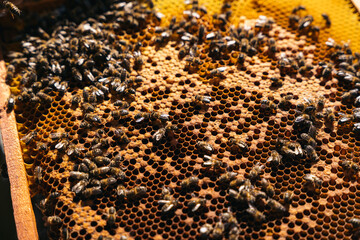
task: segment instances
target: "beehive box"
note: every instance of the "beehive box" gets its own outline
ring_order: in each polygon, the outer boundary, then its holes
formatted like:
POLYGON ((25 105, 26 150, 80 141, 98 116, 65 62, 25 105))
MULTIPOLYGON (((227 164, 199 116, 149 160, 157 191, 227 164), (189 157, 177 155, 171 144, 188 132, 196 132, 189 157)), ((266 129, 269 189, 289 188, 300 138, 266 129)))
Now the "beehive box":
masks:
MULTIPOLYGON (((16 67, 12 74, 4 76, 16 101, 14 112, 2 110, 2 127, 16 120, 23 160, 8 158, 9 171, 11 184, 21 183, 21 168, 24 164, 31 197, 38 196, 45 200, 39 203, 51 239, 211 239, 266 239, 279 238, 296 239, 305 238, 314 239, 357 238, 358 231, 348 222, 359 217, 358 175, 359 145, 356 113, 358 89, 359 67, 360 40, 357 34, 360 29, 359 14, 350 1, 293 1, 198 1, 150 1, 126 3, 107 1, 76 1, 45 19, 56 26, 42 26, 44 30, 23 41, 24 55, 12 58, 8 52, 7 62, 16 67), (318 177, 321 184, 307 184, 308 173, 318 177), (270 159, 275 150, 283 157, 279 164, 270 159), (197 177, 193 187, 183 187, 190 177, 197 177), (316 142, 305 142, 303 133, 309 134, 316 142), (327 24, 321 13, 330 15, 331 25, 327 24), (266 179, 273 190, 261 186, 266 179), (287 204, 284 193, 294 196, 287 204), (289 16, 300 22, 289 25, 289 16), (241 145, 237 147, 231 140, 236 138, 241 145), (301 4, 307 8, 293 12, 301 4), (230 182, 223 178, 233 175, 230 182), (227 215, 233 216, 231 223, 227 215)), ((21 239, 33 239, 35 233, 29 198, 24 206, 28 225, 18 230, 21 239)), ((5 151, 20 154, 19 148, 8 143, 16 134, 5 132, 5 151)), ((22 197, 16 187, 12 196, 22 197)), ((24 215, 16 215, 15 219, 23 219, 24 215)))

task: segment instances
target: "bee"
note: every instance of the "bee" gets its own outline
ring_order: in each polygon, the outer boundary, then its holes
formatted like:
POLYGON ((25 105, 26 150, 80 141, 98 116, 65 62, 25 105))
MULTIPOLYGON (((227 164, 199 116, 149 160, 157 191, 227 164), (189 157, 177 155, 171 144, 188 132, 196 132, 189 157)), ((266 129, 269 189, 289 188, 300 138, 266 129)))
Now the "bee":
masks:
POLYGON ((331 108, 326 108, 325 110, 324 117, 325 121, 329 123, 331 123, 335 121, 335 115, 332 110, 331 108))
POLYGON ((183 180, 180 184, 180 185, 182 189, 186 189, 193 188, 198 185, 199 181, 200 180, 196 177, 192 176, 192 177, 187 178, 183 180))
POLYGON ((64 139, 62 140, 58 143, 55 145, 55 149, 59 150, 61 151, 66 149, 69 144, 70 143, 66 140, 64 139))
POLYGON ((246 209, 247 214, 248 213, 254 218, 255 222, 264 222, 266 219, 265 215, 258 210, 253 206, 250 204, 248 209, 246 209))
POLYGON ((313 146, 309 145, 308 144, 305 148, 306 155, 309 157, 310 161, 314 162, 318 160, 319 158, 313 146))
POLYGON ((38 150, 46 151, 48 148, 48 143, 44 142, 37 142, 36 146, 37 144, 37 147, 38 150))
POLYGON ((100 187, 96 186, 97 187, 86 188, 86 189, 82 191, 82 196, 86 198, 90 198, 89 197, 102 194, 102 191, 100 187))
POLYGON ((130 199, 136 200, 134 199, 138 199, 142 197, 146 194, 147 190, 147 188, 143 186, 137 186, 139 187, 135 187, 130 190, 128 190, 126 191, 126 195, 127 199, 132 200, 130 199))
POLYGON ((351 115, 347 115, 343 113, 339 112, 338 114, 341 116, 338 121, 338 125, 343 126, 345 126, 351 124, 353 120, 353 116, 351 115))
POLYGON ((126 176, 125 172, 120 169, 115 167, 111 167, 110 170, 111 175, 116 177, 121 180, 124 180, 126 176))
POLYGON ((170 124, 163 128, 160 128, 159 130, 154 133, 152 137, 154 142, 157 143, 161 141, 164 137, 168 135, 168 133, 174 130, 177 130, 178 129, 177 126, 175 126, 170 124))
POLYGON ((178 206, 178 200, 174 199, 171 195, 167 194, 163 197, 164 199, 158 201, 159 204, 164 206, 161 207, 162 212, 165 213, 170 211, 174 211, 178 206))
POLYGON ((273 166, 280 166, 278 165, 282 164, 282 155, 280 155, 276 150, 272 150, 274 151, 271 151, 271 155, 270 156, 267 160, 267 162, 268 162, 273 166))
POLYGON ((42 171, 43 170, 41 166, 36 166, 34 169, 34 176, 35 180, 37 183, 41 183, 43 178, 42 171))
POLYGON ((267 204, 271 209, 272 211, 277 212, 282 212, 282 213, 287 211, 287 210, 282 204, 275 200, 270 198, 267 202, 267 204))
POLYGON ((204 198, 192 198, 187 205, 191 210, 193 212, 195 212, 202 208, 206 206, 206 199, 204 198))
POLYGON ((357 174, 359 172, 360 168, 358 164, 354 162, 349 160, 345 160, 340 163, 340 166, 342 166, 344 170, 347 174, 351 176, 357 174))
POLYGON ((275 193, 273 186, 267 181, 267 180, 263 178, 261 181, 262 191, 263 191, 268 195, 266 196, 273 197, 275 193))
POLYGON ((206 142, 202 141, 197 141, 196 145, 197 145, 199 151, 202 152, 206 153, 213 152, 214 149, 212 145, 206 142))
POLYGON ((37 131, 33 131, 29 133, 28 134, 21 138, 21 142, 22 141, 27 145, 29 145, 34 138, 36 138, 37 134, 37 131))
POLYGON ((111 226, 115 225, 116 217, 116 209, 114 207, 110 207, 108 210, 107 217, 107 223, 110 227, 111 226))
POLYGON ((122 153, 118 153, 111 161, 109 166, 112 167, 120 167, 123 160, 123 158, 121 154, 122 153))
POLYGON ((313 148, 316 147, 317 143, 316 142, 309 134, 305 133, 301 133, 300 136, 303 141, 304 139, 305 144, 312 146, 313 148))
POLYGON ((320 189, 323 181, 318 177, 312 174, 306 174, 303 178, 306 182, 305 184, 308 189, 314 191, 312 190, 319 189, 320 189))
POLYGON ((225 229, 231 229, 237 226, 238 224, 238 222, 235 215, 232 213, 230 208, 227 210, 229 211, 222 214, 221 215, 221 221, 225 223, 225 229))
POLYGON ((257 165, 256 163, 250 171, 249 174, 249 179, 251 180, 255 180, 260 177, 261 174, 263 169, 264 169, 264 165, 262 165, 259 163, 257 163, 257 165))
POLYGON ((261 110, 268 112, 274 112, 276 110, 277 106, 273 101, 264 99, 264 100, 261 101, 260 106, 261 110))
POLYGON ((230 188, 234 188, 235 189, 239 187, 239 186, 244 184, 244 183, 248 181, 248 183, 249 181, 251 186, 251 182, 247 179, 235 178, 237 179, 232 180, 229 185, 230 188))
POLYGON ((293 194, 294 196, 293 192, 289 191, 286 191, 283 195, 283 199, 285 204, 291 204, 293 199, 293 194))
POLYGON ((271 54, 275 54, 277 50, 277 48, 276 44, 275 39, 271 38, 268 40, 269 46, 269 53, 271 54))
POLYGON ((219 178, 218 180, 220 184, 227 184, 234 180, 238 174, 239 173, 231 172, 227 172, 223 174, 222 174, 219 178))
POLYGON ((141 52, 139 51, 135 51, 133 55, 134 55, 134 67, 132 67, 136 70, 141 68, 143 64, 143 59, 141 55, 141 52))
POLYGON ((331 21, 329 16, 327 15, 329 14, 323 13, 321 15, 325 21, 326 27, 330 27, 331 25, 331 21))
POLYGON ((228 67, 220 67, 215 69, 214 69, 210 71, 210 77, 219 77, 223 76, 223 74, 227 68, 228 67))
POLYGON ((82 172, 78 171, 71 171, 70 173, 70 177, 76 180, 88 179, 89 178, 89 174, 87 173, 82 172))
POLYGON ((57 132, 55 133, 50 133, 50 137, 52 140, 56 140, 66 138, 68 138, 69 134, 65 132, 59 133, 61 132, 57 132))
POLYGON ((75 96, 72 96, 71 100, 71 104, 74 106, 78 106, 80 104, 81 100, 81 96, 77 95, 73 95, 75 96))
POLYGON ((202 166, 205 167, 209 168, 213 168, 214 170, 217 169, 221 168, 223 166, 223 162, 219 160, 216 160, 211 158, 211 159, 205 162, 203 162, 202 166))
POLYGON ((126 197, 126 192, 127 192, 126 188, 122 185, 118 185, 117 190, 116 188, 116 192, 118 196, 118 197, 122 199, 126 197))
POLYGON ((103 167, 96 168, 90 171, 90 175, 94 176, 98 176, 103 175, 109 172, 111 168, 107 166, 103 167))
POLYGON ((249 204, 251 204, 255 203, 256 199, 256 198, 249 190, 251 189, 238 189, 240 190, 239 192, 232 189, 230 189, 229 192, 229 196, 233 198, 237 201, 249 204))
POLYGON ((49 103, 51 103, 53 100, 50 96, 42 92, 39 92, 35 95, 38 97, 43 101, 49 103))
POLYGON ((194 103, 197 104, 201 103, 205 104, 209 104, 211 102, 212 98, 209 96, 196 95, 194 99, 194 103))
POLYGON ((8 113, 12 111, 14 108, 15 104, 15 100, 13 96, 11 94, 7 100, 7 111, 8 113))
POLYGON ((353 89, 349 91, 342 94, 341 98, 343 102, 353 102, 356 97, 359 96, 359 90, 357 89, 353 89))
POLYGON ((233 137, 229 139, 229 143, 231 147, 237 151, 243 152, 247 152, 249 149, 248 145, 244 142, 240 140, 236 139, 233 137))
POLYGON ((358 218, 352 218, 348 220, 348 223, 352 224, 352 227, 356 229, 360 227, 360 219, 358 218))
POLYGON ((81 194, 88 184, 89 183, 88 180, 84 179, 82 180, 81 180, 72 187, 71 190, 73 192, 77 195, 81 194))
POLYGON ((62 229, 62 234, 61 232, 62 238, 64 240, 68 240, 70 237, 69 233, 68 228, 64 227, 62 229))
POLYGON ((80 128, 86 128, 84 129, 88 128, 92 128, 94 126, 92 124, 86 121, 82 121, 80 124, 80 128))
POLYGON ((98 115, 87 113, 84 115, 85 120, 93 123, 99 123, 99 124, 101 123, 101 119, 98 115))
POLYGON ((98 165, 108 165, 111 161, 111 159, 107 157, 101 156, 97 156, 94 158, 94 162, 98 165))
POLYGON ((359 135, 360 131, 360 123, 355 123, 352 129, 353 132, 357 135, 359 135))
POLYGON ((236 226, 234 227, 232 227, 229 232, 228 239, 231 240, 238 240, 240 235, 240 229, 236 226))
POLYGON ((92 104, 88 103, 83 103, 82 106, 84 112, 86 113, 90 112, 94 112, 95 110, 94 106, 92 104))
POLYGON ((201 226, 199 230, 200 235, 202 239, 209 239, 210 235, 213 230, 213 227, 209 224, 205 224, 201 226))
POLYGON ((56 216, 48 216, 47 219, 47 224, 51 226, 58 225, 62 223, 62 219, 60 217, 56 216))
POLYGON ((109 147, 109 143, 108 139, 103 138, 102 137, 98 143, 98 138, 93 139, 96 141, 94 142, 93 140, 93 144, 94 143, 96 144, 92 146, 91 149, 103 148, 107 148, 109 147))
POLYGON ((224 235, 225 227, 223 223, 221 222, 217 222, 214 227, 211 235, 211 239, 222 239, 223 235, 224 235))
POLYGON ((246 57, 247 56, 243 53, 239 53, 239 55, 237 59, 237 62, 242 65, 245 61, 246 57))
POLYGON ((122 117, 127 115, 130 113, 126 110, 122 109, 120 110, 116 110, 111 112, 111 116, 112 116, 114 120, 118 120, 122 117))
POLYGON ((86 152, 85 155, 87 157, 94 157, 98 156, 102 154, 102 150, 97 148, 86 152))
POLYGON ((311 15, 308 15, 306 16, 300 20, 298 28, 298 30, 305 30, 306 28, 310 27, 310 26, 312 23, 314 19, 313 18, 311 15))
POLYGON ((122 108, 129 108, 130 105, 128 105, 130 104, 124 101, 118 100, 114 102, 114 106, 116 106, 122 108))

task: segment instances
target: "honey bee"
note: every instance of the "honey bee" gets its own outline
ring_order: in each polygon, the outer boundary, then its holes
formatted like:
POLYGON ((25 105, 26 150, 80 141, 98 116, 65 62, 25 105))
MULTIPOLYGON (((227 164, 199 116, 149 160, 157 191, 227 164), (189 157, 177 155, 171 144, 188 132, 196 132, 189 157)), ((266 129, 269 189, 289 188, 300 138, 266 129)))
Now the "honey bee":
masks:
POLYGON ((360 168, 358 164, 354 162, 349 160, 345 160, 340 163, 340 166, 342 166, 345 172, 350 176, 357 174, 359 172, 360 168))
POLYGON ((122 117, 127 115, 130 113, 126 110, 122 109, 120 110, 113 111, 111 112, 111 116, 112 116, 114 120, 118 120, 122 117))
POLYGON ((247 152, 249 149, 248 145, 244 142, 240 140, 236 139, 232 137, 232 138, 229 139, 229 143, 232 148, 237 151, 243 152, 247 152))
POLYGON ((329 16, 327 15, 329 14, 323 13, 321 15, 325 21, 326 27, 330 27, 331 25, 331 21, 329 16))
POLYGON ((351 124, 353 120, 353 116, 352 115, 348 115, 340 112, 338 114, 341 116, 338 121, 338 125, 343 126, 349 125, 351 124))
POLYGON ((88 198, 92 196, 94 196, 102 194, 102 191, 100 187, 93 187, 89 188, 86 188, 86 189, 82 191, 82 195, 83 197, 88 198))
POLYGON ((239 186, 244 184, 246 182, 250 182, 250 186, 251 184, 251 182, 247 179, 235 178, 237 179, 232 180, 229 185, 230 188, 234 188, 235 189, 239 187, 239 186))
POLYGON ((213 168, 215 170, 221 168, 223 166, 223 162, 219 160, 213 159, 208 160, 210 161, 203 162, 202 166, 205 167, 209 168, 213 168))
POLYGON ((163 198, 165 198, 160 200, 157 202, 161 205, 163 205, 161 209, 163 213, 169 212, 170 211, 174 211, 178 206, 178 200, 174 199, 170 194, 167 194, 163 193, 163 198))
POLYGON ((59 150, 61 151, 66 149, 69 144, 70 143, 66 140, 64 139, 62 140, 58 143, 55 145, 55 149, 59 150))
POLYGON ((210 71, 210 77, 219 77, 223 76, 223 74, 227 68, 228 67, 220 67, 215 69, 214 69, 210 71))
POLYGON ((37 142, 37 149, 39 150, 46 151, 48 148, 48 143, 42 142, 37 142))
POLYGON ((356 97, 359 96, 359 89, 351 89, 351 90, 342 94, 341 98, 343 102, 353 102, 356 97))
POLYGON ((271 84, 271 86, 274 87, 281 87, 283 85, 283 81, 277 77, 272 77, 270 78, 271 84))
POLYGON ((129 103, 128 103, 124 101, 118 100, 114 102, 114 106, 116 106, 122 108, 128 108, 130 106, 129 103))
POLYGON ((227 172, 223 174, 222 174, 219 178, 218 180, 220 184, 227 184, 234 180, 238 174, 239 173, 231 172, 227 172))
POLYGON ((99 123, 99 124, 101 123, 101 119, 98 115, 87 113, 84 115, 85 120, 93 123, 99 123))
POLYGON ((305 186, 311 191, 313 191, 317 189, 320 189, 323 181, 318 177, 312 174, 307 174, 302 178, 306 181, 305 186))
POLYGON ((116 219, 116 209, 114 207, 110 207, 108 210, 107 217, 107 223, 110 227, 111 226, 115 225, 116 219))
POLYGON ((62 219, 60 217, 56 216, 48 216, 47 219, 47 224, 51 226, 58 225, 62 223, 62 219))
POLYGON ((97 156, 94 158, 94 162, 98 165, 108 165, 111 161, 111 159, 107 157, 101 156, 97 156))
POLYGON ((15 100, 13 96, 11 94, 7 100, 7 111, 8 113, 12 111, 14 108, 15 104, 15 100))
POLYGON ((331 108, 326 108, 325 111, 324 115, 325 121, 329 123, 333 123, 335 120, 335 115, 332 110, 331 108))
POLYGON ((196 177, 192 176, 192 177, 187 178, 183 180, 180 184, 180 185, 182 189, 186 189, 193 188, 198 185, 199 181, 200 180, 196 177))
POLYGON ((287 210, 282 204, 275 200, 270 198, 267 202, 267 204, 271 209, 272 211, 277 212, 282 212, 282 213, 287 211, 287 210))
POLYGON ((213 231, 213 227, 209 224, 205 224, 201 226, 199 230, 200 235, 202 239, 207 239, 209 238, 212 231, 213 231))
POLYGON ((293 199, 293 194, 294 196, 293 192, 289 191, 286 191, 283 195, 283 199, 285 204, 291 204, 293 199))
POLYGON ((36 166, 34 169, 34 178, 37 183, 41 183, 42 181, 43 176, 42 174, 42 170, 43 170, 41 166, 36 166))
POLYGON ((124 180, 126 176, 125 172, 120 169, 115 167, 111 167, 110 170, 110 174, 111 172, 112 176, 114 176, 121 180, 124 180))
POLYGON ((305 133, 301 133, 300 137, 301 137, 302 140, 304 140, 305 144, 312 146, 313 148, 316 147, 317 143, 316 142, 309 134, 305 133))
POLYGON ((89 174, 77 171, 71 171, 70 173, 70 177, 73 179, 78 180, 87 179, 89 178, 89 174))
POLYGON ((90 171, 90 175, 97 176, 103 175, 109 172, 110 171, 110 167, 106 166, 104 167, 102 167, 96 168, 90 171))
POLYGON ((319 158, 313 146, 309 145, 308 144, 305 148, 306 155, 309 157, 310 161, 314 162, 318 160, 319 158))
POLYGON ((348 223, 352 224, 352 227, 355 229, 360 228, 360 219, 358 218, 352 218, 348 220, 348 223))
POLYGON ((84 179, 82 180, 81 180, 77 183, 71 188, 72 192, 73 192, 77 195, 81 194, 88 184, 89 183, 88 180, 84 179))
POLYGON ((212 145, 206 142, 202 141, 197 141, 196 145, 197 145, 199 151, 202 152, 206 153, 210 152, 214 152, 212 151, 214 150, 212 145))
POLYGON ((116 184, 117 180, 115 178, 111 177, 108 178, 102 179, 101 178, 100 183, 101 187, 103 188, 107 186, 110 186, 116 184))
POLYGON ((52 140, 56 140, 66 138, 68 138, 69 134, 65 132, 57 132, 55 133, 50 133, 50 137, 52 140))
POLYGON ((212 98, 209 96, 196 95, 194 98, 194 103, 197 104, 201 103, 204 104, 209 104, 211 102, 212 98))
POLYGON ((229 232, 228 239, 231 240, 238 240, 240 235, 240 229, 236 226, 234 227, 232 227, 229 232))
POLYGON ((274 102, 270 100, 265 99, 263 100, 262 100, 260 104, 261 104, 260 106, 261 110, 268 112, 274 112, 276 110, 277 106, 274 102))
POLYGON ((282 157, 276 150, 272 150, 274 151, 271 151, 271 155, 270 156, 267 160, 267 162, 268 162, 273 166, 280 166, 278 165, 282 164, 282 157))
POLYGON ((90 112, 94 112, 95 110, 94 106, 92 104, 88 103, 83 103, 82 105, 83 111, 87 113, 90 112))
POLYGON ((109 147, 109 143, 108 139, 101 138, 99 141, 100 142, 97 142, 98 140, 96 137, 94 140, 98 143, 94 143, 96 144, 92 146, 91 149, 102 148, 107 148, 109 147))
POLYGON ((22 141, 27 145, 29 145, 34 138, 36 138, 37 134, 37 131, 33 131, 29 133, 28 134, 21 138, 21 142, 22 141))
POLYGON ((237 226, 238 224, 238 222, 235 215, 232 213, 230 208, 227 210, 229 211, 222 214, 221 215, 221 220, 224 224, 225 222, 225 229, 231 229, 237 226))
POLYGON ((87 157, 91 157, 90 158, 98 156, 102 154, 102 150, 97 148, 92 150, 91 150, 85 153, 86 158, 87 157))
POLYGON ((272 197, 274 196, 275 192, 273 187, 264 177, 261 181, 262 191, 263 191, 268 195, 266 196, 272 197))
POLYGON ((250 204, 248 209, 245 211, 248 213, 254 218, 255 222, 264 222, 266 219, 265 215, 259 211, 253 206, 250 204))
POLYGON ((256 163, 250 171, 249 174, 249 179, 253 181, 254 180, 255 180, 260 177, 261 174, 263 169, 264 169, 264 165, 262 165, 259 163, 257 163, 257 165, 256 163))
POLYGON ((68 240, 70 237, 69 233, 68 228, 64 227, 62 229, 61 236, 62 234, 62 239, 64 240, 68 240))
POLYGON ((187 206, 191 209, 192 212, 195 212, 202 208, 206 206, 206 199, 204 198, 192 198, 189 202, 187 206))
POLYGON ((221 222, 217 222, 214 227, 211 235, 211 239, 222 239, 224 234, 225 228, 224 224, 221 222))
POLYGON ((53 100, 50 96, 42 92, 39 92, 35 95, 38 97, 43 101, 49 103, 51 103, 53 100))
POLYGON ((168 135, 168 133, 174 130, 177 130, 178 129, 177 126, 175 126, 170 124, 163 128, 160 128, 159 130, 154 133, 152 137, 154 142, 157 143, 161 141, 164 137, 168 135))
POLYGON ((355 123, 352 129, 353 132, 357 135, 359 135, 360 131, 360 123, 355 123))
POLYGON ((147 190, 147 188, 143 186, 137 186, 139 187, 135 187, 130 190, 128 190, 126 191, 126 195, 127 199, 131 200, 131 199, 135 200, 140 198, 144 196, 146 194, 147 190))
POLYGON ((306 30, 304 29, 309 28, 313 21, 314 20, 312 16, 310 15, 308 15, 306 16, 300 20, 298 28, 298 30, 306 30))
POLYGON ((126 188, 122 185, 118 185, 117 189, 116 187, 116 192, 118 196, 118 197, 122 199, 126 197, 126 192, 127 192, 126 188))

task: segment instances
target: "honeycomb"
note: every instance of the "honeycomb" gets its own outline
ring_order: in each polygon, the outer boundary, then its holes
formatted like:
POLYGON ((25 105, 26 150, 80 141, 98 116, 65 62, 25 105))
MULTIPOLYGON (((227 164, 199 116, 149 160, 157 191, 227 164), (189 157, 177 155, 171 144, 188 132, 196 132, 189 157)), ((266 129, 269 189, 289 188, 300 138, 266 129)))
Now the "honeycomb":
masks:
POLYGON ((37 205, 42 211, 49 238, 54 239, 283 239, 315 239, 358 238, 358 225, 351 223, 360 216, 359 175, 359 145, 357 118, 359 66, 360 39, 356 36, 360 29, 359 14, 350 1, 227 1, 133 1, 70 1, 55 11, 35 17, 25 14, 24 18, 36 22, 28 28, 18 49, 21 53, 9 51, 7 55, 8 69, 7 81, 16 101, 14 108, 31 195, 42 199, 37 205), (289 15, 301 19, 294 25, 289 24, 289 15), (322 16, 322 12, 330 15, 331 27, 322 16), (292 11, 302 4, 306 10, 292 11))

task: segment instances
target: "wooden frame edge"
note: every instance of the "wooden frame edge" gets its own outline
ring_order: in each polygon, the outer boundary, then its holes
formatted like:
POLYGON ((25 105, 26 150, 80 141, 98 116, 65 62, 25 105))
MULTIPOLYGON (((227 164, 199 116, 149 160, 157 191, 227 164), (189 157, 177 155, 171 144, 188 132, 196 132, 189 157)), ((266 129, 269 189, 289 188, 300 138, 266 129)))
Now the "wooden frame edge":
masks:
POLYGON ((10 94, 10 87, 5 83, 6 71, 5 63, 2 57, 2 53, 0 50, 0 128, 1 128, 5 154, 10 184, 10 189, 13 208, 14 218, 16 226, 17 234, 19 240, 34 240, 38 239, 35 217, 32 206, 24 163, 23 161, 21 148, 17 128, 15 116, 14 112, 8 113, 6 110, 7 100, 10 94))
POLYGON ((360 13, 360 0, 351 0, 353 4, 356 8, 359 13, 360 13))

